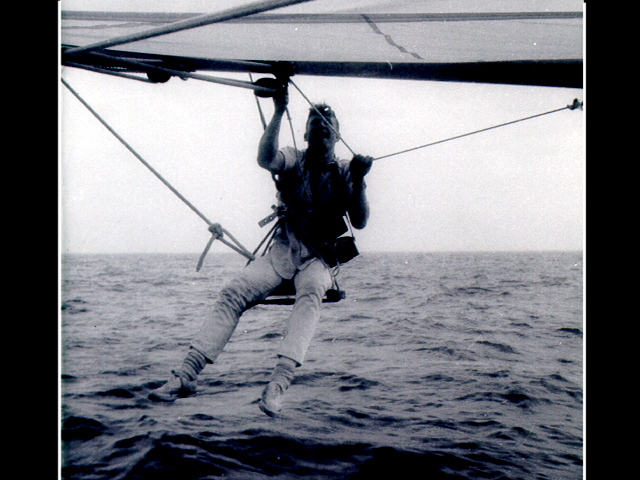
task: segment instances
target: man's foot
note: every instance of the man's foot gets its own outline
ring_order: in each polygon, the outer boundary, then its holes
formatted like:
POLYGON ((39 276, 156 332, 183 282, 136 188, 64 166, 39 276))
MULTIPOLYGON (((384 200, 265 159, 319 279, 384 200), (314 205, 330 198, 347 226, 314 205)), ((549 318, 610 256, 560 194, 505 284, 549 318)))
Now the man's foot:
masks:
POLYGON ((276 416, 281 412, 284 395, 284 389, 280 384, 274 381, 271 381, 264 390, 258 407, 266 414, 272 417, 276 416))
POLYGON ((197 382, 185 379, 172 371, 172 377, 161 387, 153 391, 149 395, 149 399, 156 401, 172 402, 178 398, 182 398, 196 393, 197 386, 197 382))

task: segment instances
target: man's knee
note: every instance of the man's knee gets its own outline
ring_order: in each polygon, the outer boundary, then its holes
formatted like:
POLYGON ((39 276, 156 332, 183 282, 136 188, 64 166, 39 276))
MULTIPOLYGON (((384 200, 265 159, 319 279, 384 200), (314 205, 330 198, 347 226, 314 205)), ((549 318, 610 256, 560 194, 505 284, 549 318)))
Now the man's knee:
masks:
POLYGON ((228 283, 219 291, 218 300, 218 305, 230 309, 239 315, 247 309, 249 305, 266 297, 272 288, 269 286, 253 283, 249 280, 242 277, 237 277, 228 283))
POLYGON ((298 273, 295 282, 297 296, 308 295, 316 296, 321 299, 331 286, 332 283, 329 271, 321 262, 316 262, 303 271, 298 273))

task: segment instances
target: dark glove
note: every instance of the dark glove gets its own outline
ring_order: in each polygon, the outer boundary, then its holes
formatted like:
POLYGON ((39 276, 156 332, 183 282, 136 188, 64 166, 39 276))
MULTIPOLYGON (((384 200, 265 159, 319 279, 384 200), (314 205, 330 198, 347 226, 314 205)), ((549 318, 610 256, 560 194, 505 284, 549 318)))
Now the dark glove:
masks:
POLYGON ((288 103, 288 78, 284 81, 280 79, 270 78, 261 78, 253 83, 258 86, 273 89, 275 92, 268 92, 256 91, 254 92, 256 96, 264 98, 272 97, 277 108, 285 109, 288 103))
POLYGON ((352 177, 354 181, 358 181, 362 180, 365 175, 370 171, 372 164, 374 160, 372 156, 365 156, 356 154, 353 158, 350 163, 350 170, 352 177))

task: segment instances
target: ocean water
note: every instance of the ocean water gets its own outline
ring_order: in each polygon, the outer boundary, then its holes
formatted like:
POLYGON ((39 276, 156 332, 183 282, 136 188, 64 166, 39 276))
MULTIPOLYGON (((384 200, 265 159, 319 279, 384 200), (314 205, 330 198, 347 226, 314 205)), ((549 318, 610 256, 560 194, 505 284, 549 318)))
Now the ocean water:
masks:
POLYGON ((348 298, 336 304, 326 304, 305 364, 298 369, 280 417, 270 419, 256 405, 271 372, 289 306, 258 306, 245 313, 227 347, 214 365, 208 365, 199 378, 199 395, 167 404, 148 401, 147 394, 165 382, 171 369, 180 362, 219 288, 245 264, 241 256, 209 254, 201 271, 196 274, 197 255, 65 255, 62 260, 61 325, 61 477, 65 479, 259 479, 392 478, 459 479, 577 479, 583 476, 583 261, 581 252, 479 253, 364 253, 342 268, 337 280, 348 298))

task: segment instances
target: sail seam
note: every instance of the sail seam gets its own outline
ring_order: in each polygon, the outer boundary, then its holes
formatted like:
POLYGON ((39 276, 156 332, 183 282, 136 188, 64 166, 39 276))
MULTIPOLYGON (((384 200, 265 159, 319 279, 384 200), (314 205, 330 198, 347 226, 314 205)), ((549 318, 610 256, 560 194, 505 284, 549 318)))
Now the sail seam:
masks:
POLYGON ((403 53, 409 54, 415 58, 419 60, 424 60, 420 55, 414 52, 409 51, 404 47, 396 43, 393 38, 389 35, 383 33, 376 24, 366 14, 362 14, 363 19, 366 21, 375 33, 383 36, 388 44, 396 48, 403 53))

